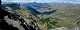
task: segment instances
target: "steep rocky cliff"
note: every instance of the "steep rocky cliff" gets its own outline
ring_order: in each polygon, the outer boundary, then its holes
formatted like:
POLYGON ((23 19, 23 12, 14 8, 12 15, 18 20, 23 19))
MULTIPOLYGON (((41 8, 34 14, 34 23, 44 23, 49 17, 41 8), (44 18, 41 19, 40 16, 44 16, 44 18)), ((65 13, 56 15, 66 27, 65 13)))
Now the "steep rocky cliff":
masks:
MULTIPOLYGON (((23 16, 16 14, 18 13, 12 13, 4 8, 1 8, 0 13, 0 29, 2 30, 39 30, 35 24, 34 26, 32 21, 32 24, 28 24, 27 22, 29 21, 25 22, 27 21, 24 21, 28 19, 21 17, 23 16), (37 28, 38 29, 36 29, 36 28, 37 28)), ((30 23, 31 23, 31 22, 30 21, 30 23)))

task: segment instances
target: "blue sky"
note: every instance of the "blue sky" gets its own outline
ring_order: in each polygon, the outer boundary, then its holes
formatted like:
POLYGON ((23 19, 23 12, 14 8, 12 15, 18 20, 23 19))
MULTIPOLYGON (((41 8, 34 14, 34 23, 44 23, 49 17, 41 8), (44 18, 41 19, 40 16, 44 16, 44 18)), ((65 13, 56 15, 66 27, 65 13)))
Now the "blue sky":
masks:
POLYGON ((55 2, 57 2, 62 3, 60 2, 64 3, 62 2, 69 3, 80 3, 80 0, 2 0, 2 2, 25 2, 23 3, 33 2, 44 3, 55 2))

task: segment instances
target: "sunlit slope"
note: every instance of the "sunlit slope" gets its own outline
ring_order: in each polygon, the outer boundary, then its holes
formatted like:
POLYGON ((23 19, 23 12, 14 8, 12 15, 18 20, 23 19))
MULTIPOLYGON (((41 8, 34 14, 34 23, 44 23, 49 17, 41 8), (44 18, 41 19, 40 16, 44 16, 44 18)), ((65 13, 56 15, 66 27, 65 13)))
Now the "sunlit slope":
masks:
MULTIPOLYGON (((80 16, 80 5, 79 7, 80 4, 66 4, 62 3, 64 4, 59 4, 52 7, 59 10, 56 11, 56 13, 55 18, 59 19, 59 23, 55 24, 63 27, 72 27, 77 25, 78 24, 79 24, 80 18, 79 20, 80 16), (77 22, 78 22, 79 23, 77 23, 77 22)), ((53 5, 54 5, 54 4, 53 3, 53 5)))

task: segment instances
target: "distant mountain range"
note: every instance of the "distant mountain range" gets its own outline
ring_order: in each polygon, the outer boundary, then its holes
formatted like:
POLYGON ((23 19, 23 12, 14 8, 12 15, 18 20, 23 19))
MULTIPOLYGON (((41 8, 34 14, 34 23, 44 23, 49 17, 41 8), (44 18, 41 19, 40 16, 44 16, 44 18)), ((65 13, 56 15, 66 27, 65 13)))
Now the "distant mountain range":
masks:
POLYGON ((5 7, 9 7, 13 9, 14 10, 19 9, 19 6, 21 6, 17 3, 11 3, 7 4, 2 4, 2 7, 7 8, 5 7))
MULTIPOLYGON (((22 6, 25 8, 32 8, 36 10, 36 11, 41 13, 48 12, 55 10, 63 9, 68 8, 76 7, 80 7, 80 4, 76 4, 68 3, 22 3, 21 7, 22 6)), ((34 11, 34 10, 33 9, 33 11, 34 11)))
POLYGON ((8 6, 15 10, 16 9, 25 7, 24 8, 31 10, 29 11, 32 11, 32 14, 34 12, 38 14, 42 14, 40 13, 45 14, 47 14, 48 13, 51 14, 49 12, 54 12, 56 10, 63 8, 65 9, 66 8, 79 7, 80 7, 80 4, 76 4, 68 3, 37 3, 33 2, 35 3, 13 3, 5 4, 1 4, 4 6, 8 6), (46 13, 45 13, 45 12, 46 12, 46 13))

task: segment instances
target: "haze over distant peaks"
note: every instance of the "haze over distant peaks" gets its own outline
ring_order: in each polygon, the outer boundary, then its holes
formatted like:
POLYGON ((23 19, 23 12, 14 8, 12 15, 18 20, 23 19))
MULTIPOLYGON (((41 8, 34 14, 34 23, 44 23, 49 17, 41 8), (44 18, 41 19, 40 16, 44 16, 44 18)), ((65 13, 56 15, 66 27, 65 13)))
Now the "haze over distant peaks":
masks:
POLYGON ((80 4, 80 0, 2 0, 2 3, 7 2, 7 3, 11 2, 18 3, 28 3, 32 2, 43 3, 55 3, 53 2, 62 3, 75 3, 80 4))

